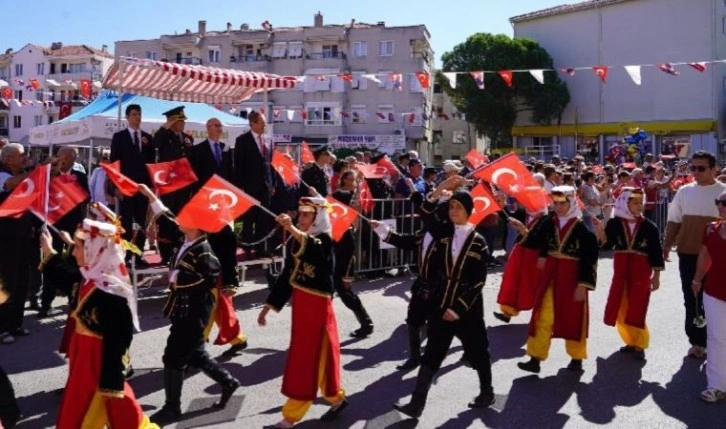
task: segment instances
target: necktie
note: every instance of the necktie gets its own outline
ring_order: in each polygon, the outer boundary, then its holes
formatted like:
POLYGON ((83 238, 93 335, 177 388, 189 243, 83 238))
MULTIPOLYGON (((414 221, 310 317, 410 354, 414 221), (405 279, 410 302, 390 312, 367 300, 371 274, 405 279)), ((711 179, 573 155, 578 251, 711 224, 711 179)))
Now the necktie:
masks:
POLYGON ((214 155, 218 166, 221 164, 222 154, 221 155, 221 150, 219 142, 216 142, 213 144, 214 148, 214 155))
POLYGON ((139 138, 138 133, 138 131, 134 131, 133 135, 134 139, 134 145, 141 151, 142 148, 141 147, 139 138))

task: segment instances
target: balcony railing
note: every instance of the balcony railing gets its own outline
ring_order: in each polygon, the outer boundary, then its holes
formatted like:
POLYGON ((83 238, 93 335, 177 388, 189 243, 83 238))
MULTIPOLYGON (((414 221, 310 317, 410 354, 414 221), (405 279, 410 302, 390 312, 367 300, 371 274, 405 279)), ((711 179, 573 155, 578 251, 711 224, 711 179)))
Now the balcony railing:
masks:
POLYGON ((0 128, 0 136, 9 136, 9 129, 7 128, 0 128))
POLYGON ((271 58, 267 55, 241 55, 239 56, 230 56, 230 62, 258 62, 269 61, 271 58))
POLYGON ((311 60, 328 59, 345 59, 346 57, 345 52, 312 52, 306 54, 306 58, 311 60))
POLYGON ((86 70, 88 71, 54 73, 45 75, 44 78, 53 80, 57 82, 62 85, 70 85, 65 83, 66 81, 70 81, 77 84, 81 79, 102 80, 102 74, 98 72, 94 72, 90 70, 86 70))
POLYGON ((179 58, 167 58, 160 60, 163 62, 175 63, 179 64, 192 65, 202 65, 202 59, 198 57, 183 57, 179 58))

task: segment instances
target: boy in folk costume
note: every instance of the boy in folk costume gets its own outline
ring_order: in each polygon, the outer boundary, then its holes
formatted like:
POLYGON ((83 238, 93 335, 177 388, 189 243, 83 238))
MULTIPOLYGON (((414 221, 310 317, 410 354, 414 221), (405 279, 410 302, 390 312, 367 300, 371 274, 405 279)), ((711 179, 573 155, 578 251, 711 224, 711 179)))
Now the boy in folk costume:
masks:
POLYGON ((531 310, 534 305, 534 300, 541 273, 540 269, 536 268, 539 252, 532 242, 533 232, 540 224, 547 214, 547 207, 538 212, 526 211, 526 224, 510 217, 509 222, 519 235, 518 241, 513 247, 504 271, 497 302, 500 306, 500 312, 494 312, 494 317, 508 324, 512 317, 516 317, 520 311, 531 310))
POLYGON ((266 326, 266 316, 271 309, 278 313, 288 300, 292 300, 292 333, 282 387, 282 393, 289 398, 282 409, 283 419, 272 427, 281 428, 291 428, 304 417, 317 395, 318 390, 322 391, 325 400, 331 404, 330 408, 320 419, 325 421, 334 419, 349 404, 340 383, 340 348, 337 324, 332 302, 334 291, 333 280, 334 262, 328 205, 325 199, 318 197, 302 197, 299 203, 298 227, 294 226, 290 217, 283 213, 275 219, 292 237, 288 244, 288 250, 284 268, 258 317, 259 326, 266 326))
POLYGON ((649 332, 645 322, 651 292, 657 290, 660 284, 660 271, 665 269, 659 231, 655 224, 642 216, 645 203, 645 194, 643 190, 630 187, 625 187, 614 204, 613 215, 604 228, 599 221, 594 222, 601 248, 614 250, 614 273, 605 310, 604 323, 610 326, 615 326, 626 345, 619 350, 632 354, 639 360, 645 360, 645 350, 649 343, 649 332))
POLYGON ((163 408, 152 416, 153 420, 163 425, 178 420, 181 415, 181 397, 185 369, 189 366, 199 369, 206 375, 222 386, 222 394, 220 400, 214 404, 214 408, 224 408, 234 392, 240 385, 239 381, 209 355, 205 349, 205 339, 204 330, 210 318, 210 313, 214 303, 212 290, 216 287, 221 265, 213 252, 204 232, 193 224, 177 224, 177 220, 148 187, 140 183, 139 192, 149 198, 151 209, 159 224, 168 223, 167 231, 176 228, 184 235, 184 242, 171 259, 169 279, 171 292, 163 310, 164 314, 172 322, 163 357, 164 369, 164 384, 166 399, 163 408))
POLYGON ((597 237, 587 229, 581 219, 581 213, 577 205, 574 188, 570 186, 556 186, 551 191, 554 214, 542 220, 531 240, 533 246, 539 249, 543 257, 538 262, 538 266, 543 267, 543 271, 535 298, 535 303, 530 323, 526 352, 530 361, 517 363, 520 369, 535 373, 540 372, 540 362, 547 359, 552 338, 564 338, 566 342, 566 350, 572 360, 566 368, 573 371, 582 371, 582 360, 587 357, 587 343, 589 310, 587 292, 595 289, 598 252, 597 237))
MULTIPOLYGON (((75 324, 68 350, 69 366, 69 377, 61 401, 57 421, 57 428, 67 429, 113 427, 126 428, 158 428, 143 413, 130 386, 125 380, 125 358, 132 340, 133 329, 139 330, 136 299, 124 261, 125 251, 120 237, 121 231, 120 225, 85 219, 81 227, 75 232, 73 253, 84 280, 78 291, 78 303, 72 314, 75 324)), ((46 230, 42 239, 44 254, 48 255, 52 249, 50 234, 46 230)))

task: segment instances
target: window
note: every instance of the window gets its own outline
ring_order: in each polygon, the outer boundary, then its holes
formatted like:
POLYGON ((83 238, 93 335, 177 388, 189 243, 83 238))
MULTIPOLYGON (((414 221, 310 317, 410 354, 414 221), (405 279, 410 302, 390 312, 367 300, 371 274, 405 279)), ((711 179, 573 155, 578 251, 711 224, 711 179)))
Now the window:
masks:
POLYGON ((286 56, 287 50, 287 44, 285 43, 278 43, 280 42, 273 44, 272 57, 275 58, 283 58, 286 56))
POLYGON ((135 58, 136 56, 136 52, 130 51, 128 53, 127 51, 127 56, 130 57, 135 58))
POLYGON ((393 107, 393 105, 378 105, 378 109, 376 113, 377 118, 379 123, 395 123, 395 117, 393 107))
POLYGON ((0 69, 0 79, 6 80, 9 79, 10 72, 9 74, 9 68, 5 67, 1 68, 0 69))
POLYGON ((466 143, 466 132, 463 130, 454 130, 452 134, 452 144, 462 144, 466 143))
POLYGON ((553 141, 552 137, 540 137, 534 136, 536 137, 532 137, 532 145, 535 146, 552 146, 553 141))
POLYGON ((23 76, 23 64, 16 64, 15 67, 15 76, 18 77, 23 76))
POLYGON ((51 89, 49 92, 49 100, 54 101, 56 96, 55 90, 51 89))
POLYGON ((6 116, 0 116, 0 129, 7 129, 6 116))
POLYGON ((353 49, 352 56, 355 57, 363 57, 367 56, 367 42, 354 42, 353 45, 353 49))
POLYGON ((82 73, 87 71, 86 68, 86 64, 69 64, 68 68, 68 72, 71 73, 82 73))
POLYGON ((13 116, 13 128, 18 129, 18 128, 22 128, 22 117, 18 115, 14 115, 16 116, 13 116))
POLYGON ((43 125, 43 115, 35 115, 34 118, 34 126, 38 127, 39 126, 43 125))
POLYGON ((394 48, 393 41, 380 41, 379 44, 379 48, 380 56, 392 56, 394 52, 394 48))
POLYGON ((147 59, 153 60, 156 61, 158 57, 157 52, 153 51, 147 51, 147 59))
POLYGON ((409 82, 409 91, 412 92, 416 92, 420 93, 424 92, 424 90, 416 74, 408 74, 409 82))
POLYGON ((36 64, 36 74, 39 75, 44 75, 44 63, 40 63, 36 64))
POLYGON ((242 61, 254 61, 255 59, 255 49, 254 45, 245 45, 240 48, 240 56, 242 61))
POLYGON ((15 90, 14 93, 14 98, 20 101, 24 100, 23 99, 23 91, 21 90, 15 90))
POLYGON ((392 78, 394 72, 390 71, 378 71, 380 72, 376 75, 380 82, 378 84, 379 88, 387 90, 393 90, 395 83, 392 78))
POLYGON ((351 105, 351 113, 350 115, 351 119, 351 123, 361 124, 365 124, 367 117, 367 111, 365 105, 351 105))
POLYGON ((323 58, 336 58, 338 55, 338 45, 323 45, 322 48, 322 54, 323 58))
POLYGON ((273 106, 272 114, 273 123, 284 123, 287 115, 287 110, 286 112, 285 106, 273 106))
POLYGON ((289 48, 288 58, 302 58, 303 48, 302 42, 291 42, 289 48))
POLYGON ((217 46, 213 47, 208 48, 208 62, 211 63, 219 63, 221 59, 221 48, 217 46))
POLYGON ((306 107, 307 116, 306 125, 315 126, 337 126, 341 125, 340 116, 340 109, 336 104, 313 103, 309 103, 306 107))
POLYGON ((35 94, 36 97, 34 98, 38 101, 44 101, 44 92, 41 87, 41 89, 36 91, 35 94))

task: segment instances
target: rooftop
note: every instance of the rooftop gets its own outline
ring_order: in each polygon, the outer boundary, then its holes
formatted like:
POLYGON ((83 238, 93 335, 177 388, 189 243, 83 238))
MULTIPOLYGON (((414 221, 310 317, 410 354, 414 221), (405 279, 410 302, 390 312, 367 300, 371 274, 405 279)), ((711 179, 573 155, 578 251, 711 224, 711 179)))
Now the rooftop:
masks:
POLYGON ((578 3, 561 5, 528 13, 510 18, 510 23, 524 22, 541 18, 569 13, 596 8, 634 0, 589 0, 578 3))

